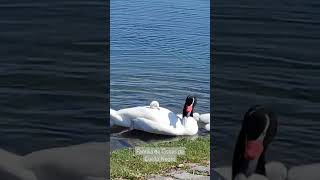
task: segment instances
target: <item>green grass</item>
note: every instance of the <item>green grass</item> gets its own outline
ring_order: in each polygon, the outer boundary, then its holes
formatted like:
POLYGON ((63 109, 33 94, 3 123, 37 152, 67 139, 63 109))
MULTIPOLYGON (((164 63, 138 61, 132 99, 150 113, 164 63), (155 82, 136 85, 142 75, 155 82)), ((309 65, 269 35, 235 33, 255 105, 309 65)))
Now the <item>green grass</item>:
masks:
POLYGON ((110 163, 111 167, 110 170, 112 179, 145 179, 148 175, 155 174, 162 174, 171 169, 176 168, 178 164, 191 163, 197 163, 203 165, 207 165, 210 159, 210 140, 209 136, 205 137, 200 137, 192 141, 190 138, 184 138, 177 141, 167 142, 160 142, 144 145, 139 147, 185 147, 185 155, 177 156, 177 162, 144 162, 142 155, 135 155, 135 150, 131 148, 118 150, 111 153, 110 163))

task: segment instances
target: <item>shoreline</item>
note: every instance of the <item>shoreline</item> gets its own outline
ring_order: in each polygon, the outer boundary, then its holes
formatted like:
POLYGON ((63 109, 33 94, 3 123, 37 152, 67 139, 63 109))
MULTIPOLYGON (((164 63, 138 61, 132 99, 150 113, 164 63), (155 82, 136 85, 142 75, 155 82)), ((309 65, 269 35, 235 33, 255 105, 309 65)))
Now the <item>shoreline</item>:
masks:
MULTIPOLYGON (((146 144, 133 148, 125 148, 111 152, 110 161, 110 171, 111 179, 159 179, 164 178, 179 179, 188 179, 192 177, 206 178, 210 179, 210 136, 201 136, 193 139, 185 137, 175 141, 157 142, 146 144), (155 149, 157 150, 165 148, 184 148, 184 154, 176 155, 176 161, 164 162, 146 162, 145 155, 137 154, 137 148, 151 149, 155 149)), ((160 157, 164 158, 162 153, 158 156, 152 154, 151 158, 160 157)))

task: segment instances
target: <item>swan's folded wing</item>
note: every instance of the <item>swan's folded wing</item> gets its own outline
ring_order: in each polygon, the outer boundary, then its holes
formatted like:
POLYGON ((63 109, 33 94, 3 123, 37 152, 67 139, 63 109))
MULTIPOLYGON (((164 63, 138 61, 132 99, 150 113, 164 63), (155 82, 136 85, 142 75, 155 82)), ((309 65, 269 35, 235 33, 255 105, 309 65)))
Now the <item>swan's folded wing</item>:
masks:
POLYGON ((145 118, 137 118, 133 120, 134 124, 134 128, 140 130, 148 132, 157 134, 170 135, 182 135, 183 133, 184 132, 180 129, 182 128, 175 128, 172 126, 165 124, 158 123, 145 118))

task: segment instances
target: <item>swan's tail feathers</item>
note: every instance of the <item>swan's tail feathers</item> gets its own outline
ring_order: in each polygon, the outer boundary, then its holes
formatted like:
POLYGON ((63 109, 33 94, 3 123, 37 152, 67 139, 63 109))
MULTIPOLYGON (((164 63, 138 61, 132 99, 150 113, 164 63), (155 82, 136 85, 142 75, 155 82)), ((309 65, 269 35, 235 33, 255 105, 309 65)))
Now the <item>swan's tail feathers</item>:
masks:
POLYGON ((110 108, 110 124, 111 126, 116 125, 124 127, 130 127, 131 123, 131 121, 129 120, 123 119, 121 115, 118 113, 119 112, 110 108))
POLYGON ((115 120, 122 120, 122 117, 118 115, 118 112, 117 111, 110 108, 110 120, 111 122, 115 120))
POLYGON ((117 111, 110 108, 110 127, 113 127, 116 123, 116 121, 121 121, 122 120, 121 116, 118 115, 117 111))

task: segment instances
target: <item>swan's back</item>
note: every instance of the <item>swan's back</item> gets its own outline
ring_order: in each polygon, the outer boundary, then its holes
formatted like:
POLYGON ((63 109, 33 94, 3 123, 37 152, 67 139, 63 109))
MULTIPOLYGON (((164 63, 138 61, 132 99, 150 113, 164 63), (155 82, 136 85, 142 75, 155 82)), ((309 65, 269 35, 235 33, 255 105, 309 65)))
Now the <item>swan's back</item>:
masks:
POLYGON ((139 107, 128 108, 119 110, 118 113, 119 114, 120 114, 123 119, 130 119, 130 120, 138 118, 144 118, 152 121, 166 124, 170 124, 173 122, 177 122, 178 118, 176 114, 165 108, 160 107, 158 108, 151 108, 148 106, 137 106, 139 107))

